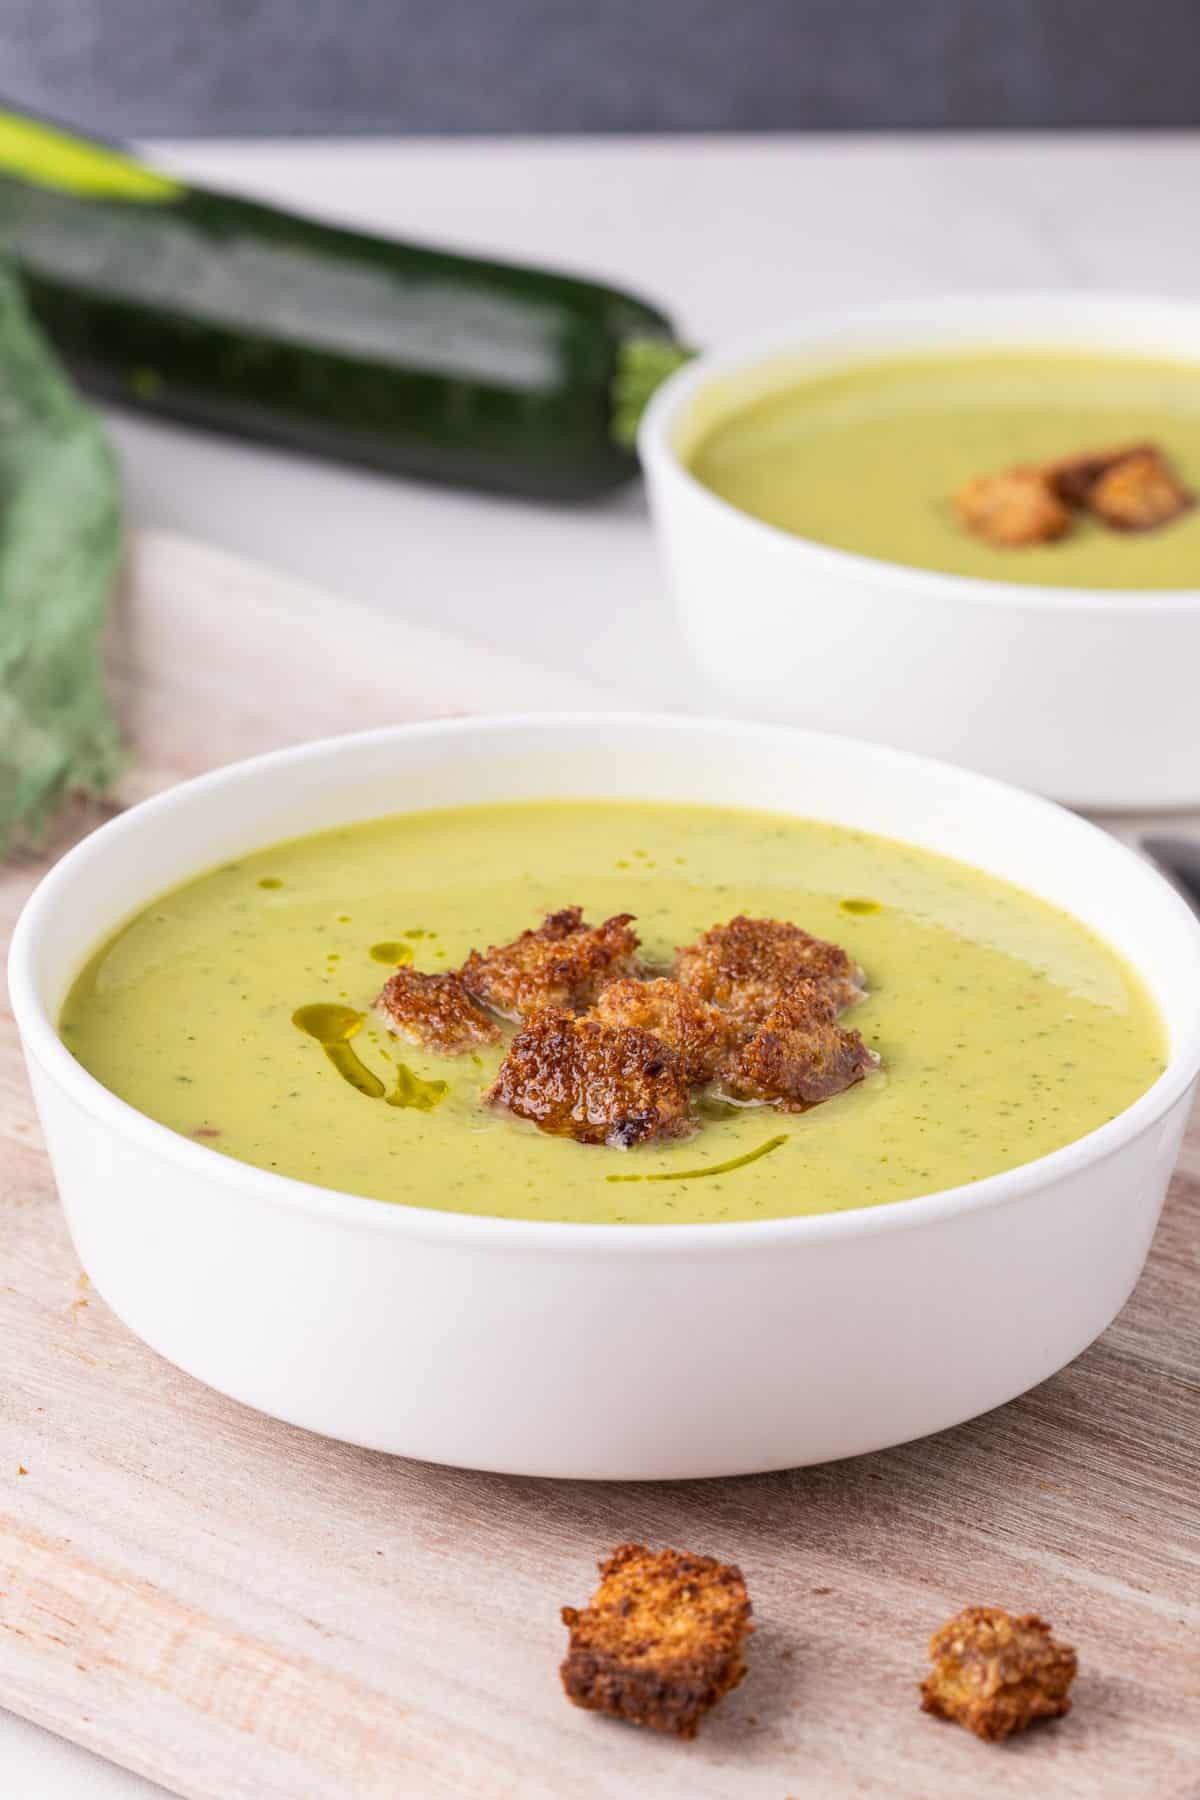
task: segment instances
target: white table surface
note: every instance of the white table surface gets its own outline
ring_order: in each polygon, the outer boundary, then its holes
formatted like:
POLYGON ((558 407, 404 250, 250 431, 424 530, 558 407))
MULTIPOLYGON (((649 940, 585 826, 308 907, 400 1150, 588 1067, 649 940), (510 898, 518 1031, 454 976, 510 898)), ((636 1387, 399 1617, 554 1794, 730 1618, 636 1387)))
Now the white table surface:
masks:
MULTIPOLYGON (((696 344, 857 301, 943 292, 1069 286, 1200 296, 1200 236, 1192 223, 1200 180, 1200 135, 858 137, 156 145, 160 160, 188 176, 361 224, 465 248, 551 263, 632 286, 666 307, 696 344)), ((590 511, 567 512, 410 485, 114 415, 132 522, 183 530, 360 600, 670 707, 688 704, 688 682, 656 571, 640 493, 590 511), (614 654, 604 667, 596 621, 614 654)), ((0 1714, 0 1793, 54 1800, 130 1800, 162 1791, 9 1715, 0 1714)))

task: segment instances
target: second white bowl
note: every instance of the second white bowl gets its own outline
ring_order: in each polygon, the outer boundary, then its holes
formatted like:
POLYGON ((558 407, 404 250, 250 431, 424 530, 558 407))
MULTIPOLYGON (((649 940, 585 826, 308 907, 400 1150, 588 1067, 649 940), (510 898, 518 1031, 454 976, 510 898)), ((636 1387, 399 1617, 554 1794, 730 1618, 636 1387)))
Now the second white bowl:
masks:
POLYGON ((655 525, 685 636, 717 709, 859 736, 950 760, 1086 808, 1172 807, 1200 803, 1197 673, 1200 668, 1200 569, 1188 592, 1127 592, 1041 587, 964 578, 909 568, 819 545, 753 519, 704 488, 685 465, 702 417, 712 423, 714 395, 727 396, 730 407, 809 372, 856 360, 942 348, 1055 347, 1120 351, 1200 363, 1200 304, 1076 294, 958 298, 880 305, 761 334, 695 360, 663 386, 646 411, 639 442, 655 525))

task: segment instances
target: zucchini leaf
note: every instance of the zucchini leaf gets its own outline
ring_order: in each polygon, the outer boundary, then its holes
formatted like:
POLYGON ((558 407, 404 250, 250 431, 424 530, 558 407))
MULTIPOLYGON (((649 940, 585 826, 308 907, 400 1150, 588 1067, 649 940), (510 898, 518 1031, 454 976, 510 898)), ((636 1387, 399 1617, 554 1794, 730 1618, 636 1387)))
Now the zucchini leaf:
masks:
POLYGON ((116 459, 98 417, 82 404, 29 317, 16 276, 0 262, 0 853, 17 832, 36 838, 57 801, 70 789, 101 790, 112 782, 122 762, 118 731, 104 686, 100 641, 121 548, 120 484, 116 459))

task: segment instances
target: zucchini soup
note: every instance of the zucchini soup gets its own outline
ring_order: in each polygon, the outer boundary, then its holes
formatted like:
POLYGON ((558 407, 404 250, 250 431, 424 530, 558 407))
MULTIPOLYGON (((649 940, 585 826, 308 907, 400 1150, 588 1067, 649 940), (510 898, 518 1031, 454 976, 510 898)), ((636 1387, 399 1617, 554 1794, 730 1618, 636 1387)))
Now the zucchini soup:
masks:
POLYGON ((1118 354, 1016 349, 916 354, 841 366, 781 381, 780 387, 739 404, 735 389, 706 397, 687 461, 693 473, 713 493, 756 519, 820 544, 910 567, 998 581, 1109 590, 1183 590, 1200 588, 1200 509, 1192 503, 1200 484, 1200 365, 1118 354), (1010 509, 997 520, 996 501, 1010 509))
POLYGON ((508 1218, 661 1224, 775 1218, 881 1205, 989 1176, 1059 1148, 1104 1123, 1145 1091, 1165 1066, 1164 1031, 1147 993, 1119 956, 1079 922, 1010 884, 916 847, 834 825, 738 809, 590 801, 506 804, 399 815, 272 846, 188 882, 129 920, 86 964, 65 1001, 59 1030, 76 1059, 107 1088, 152 1119, 222 1154, 308 1182, 388 1202, 508 1218), (529 1096, 563 1092, 565 1059, 602 1058, 587 1080, 638 1084, 616 1127, 583 1132, 529 1096), (782 998, 758 980, 767 951, 793 986, 782 998))

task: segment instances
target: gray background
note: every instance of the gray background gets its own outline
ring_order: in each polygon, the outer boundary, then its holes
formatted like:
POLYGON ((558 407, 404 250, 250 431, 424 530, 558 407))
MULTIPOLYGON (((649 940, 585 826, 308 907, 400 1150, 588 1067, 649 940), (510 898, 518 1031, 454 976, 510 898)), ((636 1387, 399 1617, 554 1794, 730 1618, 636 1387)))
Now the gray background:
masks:
POLYGON ((251 0, 0 0, 0 96, 11 102, 113 136, 618 131, 915 127, 1178 126, 1200 124, 1200 0, 251 0))

